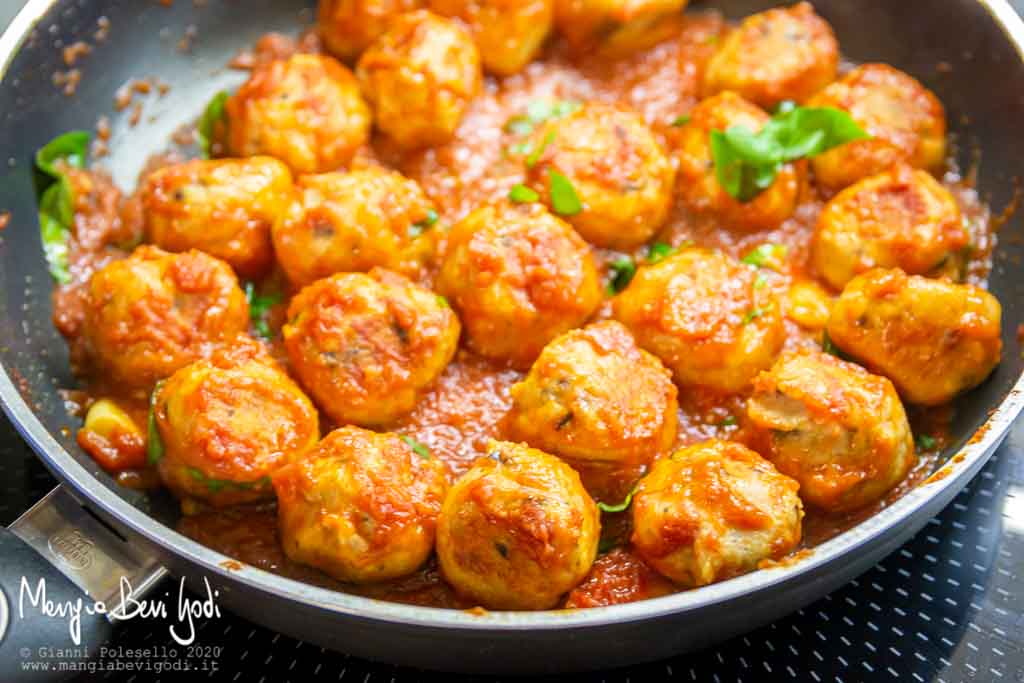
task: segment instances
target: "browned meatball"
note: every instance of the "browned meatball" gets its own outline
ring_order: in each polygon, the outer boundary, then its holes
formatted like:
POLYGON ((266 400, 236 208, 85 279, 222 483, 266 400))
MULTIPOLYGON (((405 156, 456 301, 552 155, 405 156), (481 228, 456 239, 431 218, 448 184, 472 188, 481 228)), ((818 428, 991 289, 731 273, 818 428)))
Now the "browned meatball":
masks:
POLYGON ((576 53, 584 52, 609 43, 620 43, 624 37, 633 35, 664 17, 677 14, 688 4, 688 0, 555 0, 555 25, 576 53))
POLYGON ((179 370, 159 387, 153 401, 154 419, 164 448, 158 466, 163 483, 179 497, 199 500, 219 507, 273 498, 270 477, 281 467, 313 446, 319 437, 318 414, 313 404, 271 357, 260 342, 240 336, 207 359, 197 361, 179 370))
POLYGON ((292 178, 287 166, 269 157, 255 157, 247 159, 196 160, 165 166, 146 177, 141 190, 147 237, 155 245, 172 252, 179 252, 194 248, 226 261, 236 272, 245 277, 257 278, 264 274, 274 261, 269 229, 287 204, 292 187, 292 178))
POLYGON ((441 298, 400 275, 380 268, 374 268, 368 274, 341 273, 319 281, 303 289, 289 304, 287 324, 283 328, 284 343, 293 369, 302 384, 324 412, 337 422, 371 426, 385 424, 411 410, 420 392, 439 376, 455 353, 461 329, 457 317, 441 298))
POLYGON ((836 302, 828 327, 828 334, 838 348, 873 371, 892 380, 900 394, 909 402, 927 405, 941 405, 984 381, 1000 361, 1001 349, 1001 305, 994 296, 977 287, 906 275, 901 270, 872 270, 853 279, 836 302))
POLYGON ((245 331, 250 320, 245 297, 231 268, 223 262, 198 251, 170 254, 152 246, 141 246, 128 258, 111 263, 93 275, 89 283, 83 332, 98 374, 113 385, 135 393, 147 395, 155 383, 191 362, 208 354, 219 343, 245 331))
POLYGON ((869 64, 860 66, 807 101, 811 107, 835 107, 846 111, 872 137, 845 144, 813 158, 812 163, 816 181, 837 191, 863 178, 880 173, 895 163, 904 162, 918 168, 938 170, 945 161, 946 124, 944 107, 934 94, 912 77, 886 64, 869 64))
POLYGON ((386 31, 395 18, 404 13, 418 9, 423 6, 423 0, 320 0, 318 4, 317 24, 320 36, 327 50, 340 59, 350 61, 356 58, 375 40, 386 31))
POLYGON ((402 148, 416 148, 442 144, 452 138, 471 100, 481 87, 482 76, 479 52, 468 31, 459 23, 422 10, 401 15, 363 54, 357 66, 357 73, 365 93, 374 108, 376 126, 402 148))
POLYGON ((643 120, 635 113, 603 104, 591 103, 567 117, 551 120, 534 132, 528 144, 530 152, 526 157, 528 181, 552 211, 561 215, 588 241, 598 246, 620 249, 634 248, 649 240, 666 220, 671 204, 675 174, 670 159, 643 120), (578 200, 578 210, 564 207, 567 190, 556 174, 565 179, 578 200))
POLYGON ((527 367, 551 339, 585 322, 601 302, 602 295, 596 268, 588 248, 572 228, 537 204, 517 206, 502 204, 478 209, 452 227, 437 282, 438 290, 450 299, 466 326, 469 346, 483 355, 527 367))
POLYGON ((553 0, 430 0, 430 9, 439 15, 459 18, 465 22, 474 36, 484 68, 497 75, 511 75, 521 70, 537 56, 553 25, 553 0))
POLYGON ((639 349, 629 331, 617 321, 603 321, 562 335, 547 345, 525 379, 511 388, 513 404, 507 421, 511 435, 547 452, 572 460, 615 465, 645 464, 674 444, 677 422, 677 392, 668 370, 653 356, 639 349))
POLYGON ((755 570, 762 561, 780 559, 795 549, 802 536, 803 506, 797 494, 798 482, 779 473, 765 458, 737 443, 712 440, 685 448, 657 462, 639 484, 632 502, 633 528, 631 540, 638 553, 657 570, 683 587, 698 587, 755 570))
POLYGON ((836 79, 839 60, 839 45, 829 24, 816 14, 811 4, 802 2, 788 7, 769 10, 746 17, 738 28, 728 34, 706 67, 704 88, 707 95, 731 91, 764 108, 771 109, 784 100, 802 102, 836 79))
POLYGON ((282 545, 289 559, 321 569, 340 581, 359 583, 383 581, 412 573, 424 563, 434 548, 436 524, 447 487, 447 476, 443 463, 431 455, 423 456, 397 434, 380 434, 350 426, 332 431, 310 453, 279 470, 272 480, 278 499, 278 517, 282 545))
POLYGON ((583 487, 576 472, 558 458, 520 444, 492 441, 488 446, 489 457, 481 458, 452 486, 443 504, 437 534, 437 554, 444 577, 458 592, 490 609, 547 609, 555 606, 561 597, 584 579, 595 558, 600 535, 599 511, 583 487))
POLYGON ((235 156, 267 155, 282 160, 296 173, 320 173, 335 170, 348 164, 356 151, 368 140, 371 122, 369 109, 361 95, 358 83, 350 70, 329 56, 297 54, 286 60, 276 60, 256 67, 249 79, 226 103, 229 151, 235 156))
POLYGON ((412 277, 419 272, 432 251, 432 241, 419 238, 438 218, 433 206, 417 183, 395 172, 380 168, 368 168, 350 172, 303 176, 297 181, 297 191, 273 228, 273 240, 279 262, 292 283, 303 286, 340 271, 366 271, 375 266, 387 267, 412 277))
POLYGON ((614 315, 631 330, 640 346, 660 358, 673 372, 679 385, 704 387, 721 393, 734 393, 744 390, 757 373, 769 367, 782 347, 785 336, 780 305, 769 288, 760 286, 755 270, 719 252, 690 247, 655 264, 640 268, 628 288, 613 301, 614 315))
POLYGON ((800 485, 800 496, 808 504, 829 512, 844 512, 873 503, 904 479, 915 461, 914 443, 904 409, 889 379, 871 374, 859 366, 820 352, 785 353, 769 371, 761 374, 754 383, 754 395, 748 400, 747 413, 752 423, 759 430, 768 450, 764 452, 780 472, 796 479, 800 485))

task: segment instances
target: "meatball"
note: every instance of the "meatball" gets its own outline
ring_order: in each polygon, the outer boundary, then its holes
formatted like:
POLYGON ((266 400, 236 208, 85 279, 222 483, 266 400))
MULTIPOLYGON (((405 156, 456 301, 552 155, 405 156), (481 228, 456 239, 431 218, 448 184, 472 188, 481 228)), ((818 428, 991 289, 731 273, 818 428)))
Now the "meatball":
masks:
POLYGON ((653 356, 639 349, 629 331, 617 321, 604 321, 561 335, 546 346, 525 379, 511 388, 513 404, 508 420, 509 433, 515 438, 567 459, 618 465, 647 464, 657 454, 667 451, 674 443, 677 424, 677 391, 671 380, 671 373, 653 356))
POLYGON ((868 177, 845 189, 828 202, 820 215, 812 247, 812 261, 819 274, 836 289, 840 289, 856 275, 876 267, 885 268, 899 267, 911 274, 958 275, 963 264, 962 250, 970 240, 958 204, 951 194, 928 173, 905 165, 899 165, 879 175, 868 177))
POLYGON ((639 270, 627 289, 613 301, 614 316, 632 331, 641 347, 657 356, 673 371, 676 382, 684 386, 696 386, 723 393, 734 393, 744 390, 757 373, 769 367, 782 347, 785 337, 781 308, 770 288, 761 286, 755 270, 719 252, 690 248, 639 270))
POLYGON ((555 25, 575 53, 586 52, 609 42, 618 42, 621 36, 638 32, 644 27, 655 24, 660 18, 681 13, 689 0, 554 0, 555 25))
POLYGON ((917 168, 936 170, 945 162, 946 124, 944 108, 935 95, 912 77, 886 64, 866 64, 855 69, 808 100, 808 107, 832 107, 844 110, 872 137, 851 142, 814 157, 811 162, 817 182, 837 191, 865 177, 880 173, 896 163, 905 162, 917 168))
POLYGON ((994 296, 977 287, 907 275, 901 270, 872 270, 853 279, 836 302, 827 328, 829 336, 836 347, 874 372, 889 378, 904 399, 915 404, 936 405, 947 403, 960 393, 973 388, 985 380, 1000 361, 1001 347, 1001 305, 994 296))
POLYGON ((672 163, 651 131, 636 113, 593 102, 564 118, 550 120, 536 130, 528 143, 530 151, 527 157, 528 181, 552 210, 563 215, 586 240, 598 246, 623 250, 637 247, 651 238, 666 219, 672 203, 672 191, 675 175, 672 163), (578 198, 578 206, 565 206, 567 190, 578 198))
POLYGON ((209 354, 215 345, 246 330, 249 322, 248 304, 234 274, 227 264, 204 253, 193 250, 179 254, 171 254, 151 246, 141 246, 128 258, 112 262, 94 274, 88 285, 83 334, 98 376, 124 390, 140 395, 147 395, 155 383, 191 362, 209 354))
POLYGON ((422 10, 402 15, 363 54, 358 63, 357 73, 363 89, 374 108, 377 127, 400 147, 408 149, 444 144, 452 138, 471 100, 481 87, 482 76, 479 52, 468 31, 455 21, 422 10))
POLYGON ((728 34, 708 63, 704 78, 704 89, 707 96, 730 90, 764 108, 771 109, 784 100, 802 102, 836 79, 839 60, 839 45, 829 24, 817 14, 809 3, 803 2, 789 7, 773 9, 747 17, 737 29, 728 34))
POLYGON ((638 485, 632 501, 633 530, 631 540, 636 551, 654 568, 680 586, 690 588, 706 585, 752 571, 764 560, 777 560, 794 550, 801 539, 803 507, 797 492, 800 487, 796 481, 778 472, 772 464, 753 451, 737 443, 718 440, 711 440, 687 447, 657 462, 638 485))
POLYGON ((368 141, 371 122, 369 109, 361 94, 357 80, 349 70, 330 56, 297 54, 286 60, 277 60, 256 67, 248 81, 226 102, 228 125, 228 148, 233 156, 269 155, 282 160, 296 173, 320 173, 335 170, 348 164, 359 147, 368 141))
POLYGON ((446 250, 436 284, 439 291, 450 299, 466 326, 469 345, 481 355, 507 361, 518 367, 528 367, 547 343, 559 335, 582 324, 600 304, 603 298, 598 274, 588 247, 572 228, 537 204, 516 206, 502 204, 479 208, 454 226, 448 235, 446 250))
POLYGON ((271 227, 286 205, 292 188, 291 174, 287 166, 270 157, 254 157, 249 159, 195 160, 163 167, 146 177, 141 192, 147 238, 157 246, 172 252, 179 252, 194 248, 226 261, 239 275, 256 279, 265 273, 274 262, 270 233, 271 227))
POLYGON ((423 0, 320 0, 318 4, 318 21, 319 35, 327 50, 340 59, 347 61, 354 60, 375 40, 386 31, 395 18, 404 13, 419 9, 423 4, 423 0))
POLYGON ((398 274, 375 267, 368 274, 341 273, 319 281, 303 289, 290 303, 283 333, 284 344, 295 374, 323 411, 337 422, 371 426, 385 424, 411 410, 420 392, 434 382, 454 355, 460 334, 459 320, 443 299, 398 274))
POLYGON ((585 578, 596 556, 600 534, 600 512, 583 487, 575 470, 558 458, 520 444, 492 441, 488 446, 489 457, 481 458, 452 486, 442 506, 437 535, 437 553, 443 575, 456 591, 490 609, 548 609, 558 604, 560 598, 585 578))
POLYGON ((375 266, 387 267, 411 276, 418 273, 432 249, 430 241, 418 237, 438 218, 433 206, 417 183, 395 172, 380 168, 368 168, 351 172, 304 176, 297 181, 298 190, 273 228, 273 241, 279 262, 292 283, 303 286, 335 273, 345 271, 367 271, 375 266))
POLYGON ((913 440, 904 409, 891 382, 885 378, 874 375, 857 365, 820 352, 785 353, 769 371, 759 375, 754 384, 754 393, 747 403, 748 417, 764 442, 766 455, 782 473, 799 481, 801 498, 808 504, 828 512, 845 512, 877 501, 905 477, 916 460, 913 440))
POLYGON ((711 131, 724 131, 735 126, 742 126, 752 131, 759 131, 771 118, 763 110, 734 93, 726 92, 705 100, 692 110, 689 122, 684 126, 670 130, 670 142, 678 162, 677 189, 683 204, 693 212, 709 216, 733 228, 752 231, 774 229, 794 213, 806 178, 806 162, 801 161, 781 166, 773 183, 750 201, 743 202, 731 196, 718 182, 710 140, 711 131))
POLYGON ((447 487, 447 474, 441 461, 429 454, 424 456, 398 434, 373 432, 349 426, 332 431, 310 453, 279 470, 272 480, 278 499, 278 516, 282 547, 291 560, 315 567, 343 582, 364 583, 388 580, 412 573, 424 563, 434 549, 435 529, 447 487))
POLYGON ((153 414, 163 447, 163 454, 157 463, 162 482, 179 497, 200 500, 218 507, 273 498, 270 477, 281 467, 314 446, 319 437, 318 414, 310 400, 279 366, 260 343, 241 336, 209 357, 181 368, 156 390, 153 400, 153 414))
POLYGON ((430 9, 439 15, 459 18, 466 23, 474 37, 484 68, 497 75, 509 75, 519 72, 536 57, 551 30, 553 22, 553 0, 430 0, 430 9))

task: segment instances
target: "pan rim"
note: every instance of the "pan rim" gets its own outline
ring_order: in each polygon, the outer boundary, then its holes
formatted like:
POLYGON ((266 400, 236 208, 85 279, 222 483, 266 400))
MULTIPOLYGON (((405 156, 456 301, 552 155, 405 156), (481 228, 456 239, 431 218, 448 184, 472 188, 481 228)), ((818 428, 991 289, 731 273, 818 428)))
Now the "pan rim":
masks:
MULTIPOLYGON (((786 565, 758 571, 701 588, 632 603, 581 610, 553 610, 537 612, 475 612, 386 602, 317 587, 244 565, 241 569, 226 569, 231 558, 195 542, 128 503, 86 470, 54 437, 37 418, 12 381, 4 364, 0 361, 0 404, 16 429, 46 466, 82 499, 113 516, 120 523, 167 554, 193 564, 208 574, 337 615, 427 629, 502 631, 581 629, 646 620, 708 608, 800 579, 827 564, 850 554, 879 536, 903 524, 945 491, 956 492, 968 483, 1006 435, 1024 405, 1024 373, 958 454, 957 463, 951 459, 943 465, 946 475, 929 479, 857 526, 814 548, 808 557, 786 565)), ((61 0, 30 0, 0 38, 0 81, 35 25, 61 0)), ((990 13, 1024 62, 1024 22, 1006 0, 974 0, 990 13)))

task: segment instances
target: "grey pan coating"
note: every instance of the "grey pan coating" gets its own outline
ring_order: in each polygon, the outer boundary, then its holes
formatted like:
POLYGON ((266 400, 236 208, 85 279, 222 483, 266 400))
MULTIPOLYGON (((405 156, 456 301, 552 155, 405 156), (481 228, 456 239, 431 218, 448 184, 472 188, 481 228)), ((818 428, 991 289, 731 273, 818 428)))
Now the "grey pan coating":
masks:
MULTIPOLYGON (((90 128, 101 114, 112 114, 112 95, 118 86, 133 77, 154 76, 173 85, 170 95, 152 105, 139 128, 115 127, 110 164, 119 182, 129 186, 144 157, 158 150, 177 126, 196 117, 212 93, 242 78, 221 68, 230 56, 268 29, 289 30, 312 15, 299 3, 287 0, 212 1, 202 9, 180 0, 171 7, 137 0, 31 0, 0 40, 0 210, 11 211, 11 224, 0 236, 0 397, 9 416, 49 469, 83 502, 175 573, 197 583, 205 576, 221 591, 220 604, 254 621, 309 642, 371 659, 442 670, 495 673, 547 673, 619 666, 665 657, 707 645, 771 621, 818 598, 866 570, 918 530, 974 476, 1005 435, 1022 406, 1021 353, 1015 330, 1024 320, 1020 275, 1024 225, 1018 216, 1002 228, 990 286, 1004 304, 1004 362, 984 385, 959 401, 952 454, 962 453, 945 477, 915 489, 893 505, 790 566, 761 571, 701 589, 623 606, 576 611, 473 614, 379 602, 313 587, 250 568, 226 569, 223 556, 175 533, 176 506, 163 494, 144 495, 119 487, 76 447, 58 387, 72 386, 64 344, 50 323, 50 283, 41 254, 31 177, 31 154, 54 135, 72 128, 90 128), (50 81, 53 71, 64 68, 53 41, 91 40, 100 14, 110 18, 111 37, 82 62, 84 77, 76 97, 66 99, 50 81), (191 56, 174 49, 189 24, 197 28, 191 56)), ((947 107, 963 165, 980 149, 978 187, 999 208, 1013 196, 1013 177, 1024 169, 1024 25, 1004 0, 818 0, 813 4, 834 25, 846 55, 857 61, 884 61, 910 72, 936 91, 947 107)), ((733 18, 780 3, 745 1, 696 4, 723 7, 733 18)))

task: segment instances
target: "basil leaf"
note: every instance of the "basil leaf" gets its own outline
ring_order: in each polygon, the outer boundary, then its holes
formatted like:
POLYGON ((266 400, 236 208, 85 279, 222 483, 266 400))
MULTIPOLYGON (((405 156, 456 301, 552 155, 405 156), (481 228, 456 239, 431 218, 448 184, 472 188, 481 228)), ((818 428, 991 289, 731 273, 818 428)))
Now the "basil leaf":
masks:
POLYGON ((918 451, 928 451, 934 449, 937 445, 937 440, 933 437, 927 434, 918 434, 915 439, 916 444, 918 451))
POLYGON ((408 234, 410 238, 415 238, 420 236, 426 230, 433 226, 439 220, 439 215, 435 209, 428 209, 424 219, 413 224, 408 228, 408 234))
POLYGON ((636 271, 636 266, 630 257, 622 257, 612 262, 609 266, 612 276, 608 286, 609 294, 614 295, 625 289, 629 284, 635 275, 636 271))
POLYGON ((554 131, 550 131, 543 140, 540 146, 530 152, 525 161, 527 168, 533 168, 540 159, 542 155, 549 145, 554 141, 555 137, 554 131))
POLYGON ((582 211, 582 204, 574 187, 567 177, 553 169, 549 169, 549 187, 552 209, 558 214, 564 216, 576 215, 582 211))
POLYGON ((671 121, 670 125, 673 127, 682 127, 688 124, 691 120, 691 116, 687 115, 680 115, 671 121))
POLYGON ((197 128, 199 146, 204 159, 210 158, 216 132, 216 127, 218 123, 223 121, 226 126, 226 116, 225 105, 229 95, 227 91, 220 91, 210 100, 199 121, 197 128))
POLYGON ((508 196, 511 201, 515 203, 532 203, 539 200, 539 194, 529 187, 522 184, 516 184, 510 191, 508 196))
POLYGON ((729 415, 718 424, 723 427, 734 426, 738 424, 738 421, 736 417, 732 415, 729 415))
POLYGON ((273 334, 266 320, 266 316, 270 309, 282 301, 282 296, 279 292, 265 295, 256 295, 255 283, 247 282, 244 289, 249 307, 250 319, 257 334, 264 338, 270 339, 273 334))
POLYGON ((613 505, 606 504, 602 502, 598 502, 597 505, 598 509, 607 513, 617 513, 625 511, 631 504, 635 491, 635 489, 628 493, 624 500, 621 503, 613 505))
POLYGON ((743 320, 743 324, 748 324, 754 320, 764 315, 769 309, 765 308, 766 309, 754 309, 747 312, 744 316, 743 320))
POLYGON ((744 126, 735 126, 723 131, 710 131, 710 144, 718 182, 728 194, 742 202, 750 201, 772 185, 782 164, 804 158, 813 157, 846 143, 869 137, 846 111, 830 107, 808 108, 783 103, 773 117, 756 133, 744 126))
POLYGON ((648 251, 647 258, 648 263, 653 264, 657 263, 674 254, 677 253, 678 249, 668 244, 659 242, 652 245, 651 246, 648 251))
POLYGON ((413 451, 415 453, 424 459, 431 459, 431 453, 428 447, 409 436, 405 435, 399 435, 400 439, 408 445, 413 451))
POLYGON ((743 263, 761 268, 769 268, 775 270, 781 269, 788 254, 788 247, 785 245, 766 243, 760 245, 749 252, 741 259, 743 263))
POLYGON ((510 133, 518 135, 528 134, 534 130, 537 125, 551 119, 561 118, 575 112, 581 108, 581 102, 569 100, 552 101, 547 100, 534 100, 527 105, 526 113, 512 118, 505 124, 505 130, 510 133))
POLYGON ((157 425, 156 416, 156 404, 157 396, 165 381, 160 379, 155 385, 150 397, 149 407, 147 419, 147 448, 146 459, 148 464, 155 465, 164 457, 165 448, 157 425))
POLYGON ((837 357, 841 359, 844 357, 841 352, 831 339, 827 329, 823 330, 822 343, 822 350, 826 353, 837 357))
POLYGON ((68 239, 70 239, 74 216, 74 194, 69 178, 61 169, 62 164, 79 169, 85 168, 91 135, 84 131, 72 131, 57 137, 36 152, 35 165, 38 172, 36 185, 41 239, 45 259, 52 277, 60 284, 70 283, 68 239))

